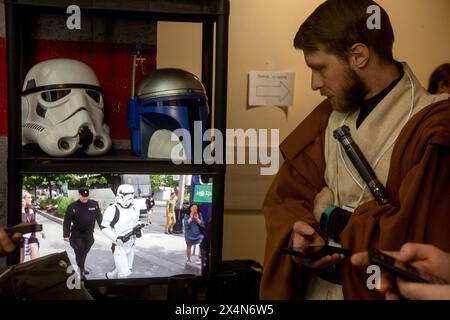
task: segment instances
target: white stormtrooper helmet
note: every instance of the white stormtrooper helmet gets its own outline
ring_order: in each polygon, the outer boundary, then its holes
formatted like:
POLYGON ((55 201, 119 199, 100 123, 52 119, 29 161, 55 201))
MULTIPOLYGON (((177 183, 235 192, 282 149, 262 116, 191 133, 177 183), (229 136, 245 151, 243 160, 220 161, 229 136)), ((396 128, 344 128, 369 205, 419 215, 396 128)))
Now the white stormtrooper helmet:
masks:
POLYGON ((22 94, 22 144, 37 143, 43 151, 52 156, 69 156, 82 147, 87 155, 95 156, 106 153, 111 148, 111 140, 109 134, 109 128, 104 122, 102 91, 94 71, 87 65, 77 60, 65 59, 51 59, 39 63, 32 67, 25 78, 22 94))
POLYGON ((123 184, 118 187, 117 194, 115 200, 115 202, 119 204, 120 206, 124 208, 128 208, 133 204, 134 200, 134 187, 128 184, 123 184))

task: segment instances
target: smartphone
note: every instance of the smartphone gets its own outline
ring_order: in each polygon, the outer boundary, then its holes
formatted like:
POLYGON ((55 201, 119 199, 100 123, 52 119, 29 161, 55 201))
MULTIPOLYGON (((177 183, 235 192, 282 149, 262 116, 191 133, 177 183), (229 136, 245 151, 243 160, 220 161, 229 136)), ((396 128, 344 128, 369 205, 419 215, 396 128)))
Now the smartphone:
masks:
POLYGON ((312 261, 318 260, 323 257, 327 255, 331 255, 335 253, 343 254, 347 257, 351 255, 351 250, 339 247, 327 245, 308 245, 301 247, 285 247, 281 249, 282 253, 288 254, 300 257, 308 258, 312 261))
POLYGON ((399 261, 393 257, 381 252, 381 251, 375 249, 371 249, 368 251, 369 259, 369 263, 377 265, 384 270, 402 278, 405 280, 414 282, 436 284, 448 284, 448 281, 444 280, 423 272, 420 272, 409 264, 399 261))
POLYGON ((30 223, 31 224, 26 224, 18 225, 8 228, 5 229, 5 231, 8 235, 12 236, 15 233, 19 233, 23 234, 35 232, 40 232, 44 229, 43 228, 42 224, 30 223))

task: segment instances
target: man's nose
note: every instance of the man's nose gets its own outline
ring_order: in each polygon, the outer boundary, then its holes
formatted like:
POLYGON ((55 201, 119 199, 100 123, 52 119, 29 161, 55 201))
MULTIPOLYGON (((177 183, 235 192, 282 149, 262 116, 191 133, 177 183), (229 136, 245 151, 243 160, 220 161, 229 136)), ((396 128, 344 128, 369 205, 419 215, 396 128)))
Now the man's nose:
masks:
POLYGON ((319 75, 314 72, 312 74, 311 83, 311 87, 313 91, 321 89, 324 85, 323 81, 320 75, 319 75))

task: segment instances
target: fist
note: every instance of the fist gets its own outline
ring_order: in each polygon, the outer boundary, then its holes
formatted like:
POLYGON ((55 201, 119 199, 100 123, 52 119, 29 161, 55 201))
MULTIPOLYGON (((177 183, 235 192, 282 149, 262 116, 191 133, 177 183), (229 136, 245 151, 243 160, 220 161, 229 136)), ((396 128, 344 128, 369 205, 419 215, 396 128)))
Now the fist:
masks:
POLYGON ((118 246, 122 246, 120 247, 124 246, 124 242, 122 237, 118 237, 115 242, 116 242, 117 247, 118 246))
POLYGON ((322 214, 328 206, 334 203, 334 196, 333 192, 330 188, 326 187, 323 187, 321 191, 315 196, 313 214, 317 221, 318 222, 320 222, 320 219, 322 214))
MULTIPOLYGON (((300 248, 305 248, 309 245, 326 245, 325 241, 310 225, 303 221, 297 221, 293 227, 293 247, 300 248)), ((335 253, 336 254, 325 256, 316 261, 312 261, 308 258, 300 257, 292 257, 294 262, 305 265, 310 268, 317 269, 323 269, 335 264, 342 260, 344 257, 344 255, 335 253)))

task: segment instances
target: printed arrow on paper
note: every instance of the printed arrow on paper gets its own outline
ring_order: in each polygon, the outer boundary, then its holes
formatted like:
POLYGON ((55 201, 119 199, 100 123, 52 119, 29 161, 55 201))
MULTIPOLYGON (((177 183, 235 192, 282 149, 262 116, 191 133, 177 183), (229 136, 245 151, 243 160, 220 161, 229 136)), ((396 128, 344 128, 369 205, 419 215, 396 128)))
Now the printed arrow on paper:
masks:
POLYGON ((290 91, 288 87, 281 81, 280 81, 278 85, 257 85, 256 90, 256 96, 259 97, 271 97, 278 98, 280 102, 286 98, 290 93, 290 91))

